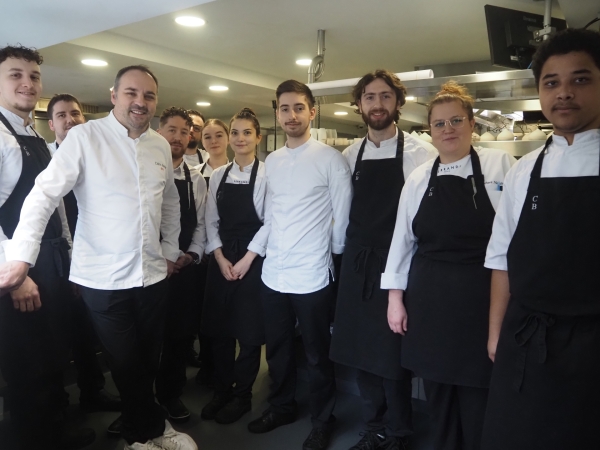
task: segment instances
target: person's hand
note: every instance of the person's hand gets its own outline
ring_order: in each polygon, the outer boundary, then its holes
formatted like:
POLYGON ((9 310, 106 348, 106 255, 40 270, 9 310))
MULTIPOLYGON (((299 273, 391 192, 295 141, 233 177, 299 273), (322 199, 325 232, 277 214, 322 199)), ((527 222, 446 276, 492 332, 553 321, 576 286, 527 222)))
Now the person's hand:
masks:
POLYGON ((170 278, 171 275, 175 273, 178 273, 178 269, 176 267, 175 263, 167 259, 166 258, 167 268, 167 278, 170 278))
POLYGON ((178 258, 176 262, 175 261, 175 266, 177 270, 178 271, 182 269, 187 266, 193 262, 193 260, 192 256, 186 253, 178 258))
POLYGON ((488 339, 487 347, 488 353, 488 355, 492 362, 495 362, 495 359, 499 336, 495 336, 495 337, 490 336, 488 339))
POLYGON ((37 286, 30 277, 26 277, 25 280, 19 288, 10 292, 12 299, 14 308, 23 312, 32 312, 41 308, 42 305, 40 299, 38 288, 37 286))
POLYGON ((389 328, 395 333, 403 335, 407 332, 407 313, 403 303, 403 291, 395 289, 389 291, 388 306, 388 313, 387 313, 389 328))
POLYGON ((0 265, 0 289, 4 292, 14 290, 20 287, 26 279, 29 268, 29 264, 21 261, 10 261, 0 265))
POLYGON ((225 258, 220 247, 214 251, 215 259, 220 269, 222 274, 227 281, 233 281, 237 279, 232 270, 233 266, 229 260, 225 258))
POLYGON ((242 279, 246 275, 250 268, 253 261, 257 255, 256 253, 251 251, 247 251, 243 258, 241 259, 233 266, 232 273, 237 279, 242 279))

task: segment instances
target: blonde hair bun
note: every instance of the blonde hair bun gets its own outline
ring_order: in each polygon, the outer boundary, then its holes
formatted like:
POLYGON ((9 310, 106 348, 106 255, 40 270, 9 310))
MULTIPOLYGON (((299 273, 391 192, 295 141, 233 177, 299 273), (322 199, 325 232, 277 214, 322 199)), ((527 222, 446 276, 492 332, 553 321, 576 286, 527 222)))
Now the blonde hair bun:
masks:
POLYGON ((451 80, 441 86, 441 90, 437 93, 436 97, 445 94, 451 94, 462 97, 470 97, 468 89, 464 86, 460 85, 455 81, 451 80))

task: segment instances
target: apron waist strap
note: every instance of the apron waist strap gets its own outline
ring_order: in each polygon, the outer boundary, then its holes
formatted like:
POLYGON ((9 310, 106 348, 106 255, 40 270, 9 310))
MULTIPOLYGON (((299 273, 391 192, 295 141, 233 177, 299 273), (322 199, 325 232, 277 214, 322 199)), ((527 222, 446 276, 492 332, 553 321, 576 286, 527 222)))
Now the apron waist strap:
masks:
POLYGON ((545 363, 547 355, 546 336, 548 327, 554 325, 555 321, 554 317, 545 313, 535 312, 528 315, 524 323, 518 331, 514 334, 515 341, 521 349, 517 361, 517 375, 514 383, 514 387, 518 392, 520 391, 524 380, 527 354, 530 342, 536 336, 538 355, 538 362, 541 364, 545 363))
POLYGON ((362 247, 360 251, 356 255, 354 261, 354 271, 359 274, 362 272, 363 283, 362 288, 362 300, 367 301, 371 300, 374 289, 385 267, 388 252, 386 250, 378 249, 371 247, 362 247))

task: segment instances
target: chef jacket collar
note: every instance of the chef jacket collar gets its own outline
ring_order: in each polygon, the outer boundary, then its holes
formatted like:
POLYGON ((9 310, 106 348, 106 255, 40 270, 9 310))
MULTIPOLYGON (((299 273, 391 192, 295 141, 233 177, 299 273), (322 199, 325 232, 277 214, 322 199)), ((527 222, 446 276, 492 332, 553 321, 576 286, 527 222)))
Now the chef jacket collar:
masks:
POLYGON ((7 119, 10 122, 21 124, 25 127, 32 125, 35 121, 30 117, 28 115, 26 119, 25 119, 1 106, 0 107, 0 111, 7 119))
MULTIPOLYGON (((395 126, 395 135, 391 138, 390 139, 381 141, 379 145, 379 148, 386 146, 392 145, 396 145, 397 140, 398 136, 398 128, 399 127, 395 126)), ((367 142, 370 146, 376 147, 376 146, 369 138, 368 131, 366 136, 367 142)))
MULTIPOLYGON (((574 135, 573 144, 570 146, 572 147, 576 145, 585 145, 595 141, 600 140, 600 130, 596 129, 592 129, 574 135)), ((553 144, 560 148, 564 148, 569 147, 568 143, 565 137, 553 134, 553 144)))
POLYGON ((292 149, 287 146, 287 142, 286 140, 285 148, 290 152, 294 153, 298 153, 302 151, 311 145, 317 142, 314 138, 310 137, 305 143, 300 146, 293 149, 292 149))
MULTIPOLYGON (((114 115, 114 109, 110 111, 108 116, 109 122, 113 129, 114 129, 120 134, 125 136, 129 138, 128 129, 118 121, 114 115)), ((137 139, 142 139, 147 133, 150 128, 150 123, 147 128, 137 139)))

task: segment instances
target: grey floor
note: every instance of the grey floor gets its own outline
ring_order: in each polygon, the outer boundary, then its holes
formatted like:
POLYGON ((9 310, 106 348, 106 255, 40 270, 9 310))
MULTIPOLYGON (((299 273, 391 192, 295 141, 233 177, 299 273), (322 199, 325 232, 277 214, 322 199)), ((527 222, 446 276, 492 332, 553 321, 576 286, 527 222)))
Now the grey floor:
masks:
MULTIPOLYGON (((299 410, 299 417, 295 423, 281 427, 269 433, 258 435, 253 435, 247 431, 246 426, 252 420, 259 417, 266 408, 269 382, 266 364, 263 357, 260 372, 254 387, 253 410, 235 424, 221 426, 213 421, 203 421, 200 417, 201 408, 212 398, 212 392, 207 388, 196 385, 193 379, 198 369, 188 368, 188 382, 182 399, 192 414, 190 421, 182 425, 175 424, 176 429, 190 434, 198 444, 200 450, 275 450, 300 449, 311 428, 308 410, 308 391, 306 382, 299 380, 297 395, 299 410)), ((356 443, 362 428, 360 399, 355 395, 339 392, 336 407, 334 413, 337 419, 335 429, 329 450, 346 450, 356 443)), ((71 384, 67 389, 70 395, 72 405, 68 411, 72 420, 81 425, 93 428, 97 435, 96 443, 86 448, 92 450, 104 450, 123 449, 125 441, 107 437, 105 432, 108 425, 117 417, 119 413, 98 413, 84 414, 77 408, 78 388, 71 384)), ((431 438, 428 432, 429 422, 423 401, 413 400, 415 409, 414 418, 415 433, 413 437, 412 450, 432 450, 431 438)), ((9 425, 10 419, 6 417, 0 423, 0 450, 14 450, 16 446, 9 425)), ((107 388, 112 392, 117 392, 111 380, 107 375, 107 388)))

